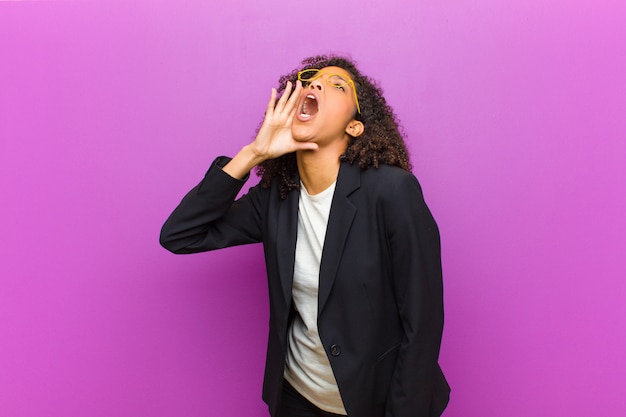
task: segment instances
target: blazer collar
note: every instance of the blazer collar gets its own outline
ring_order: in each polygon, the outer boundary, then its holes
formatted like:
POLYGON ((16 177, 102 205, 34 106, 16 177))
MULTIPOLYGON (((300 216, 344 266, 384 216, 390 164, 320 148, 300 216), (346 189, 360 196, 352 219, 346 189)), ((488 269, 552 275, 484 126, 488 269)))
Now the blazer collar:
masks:
POLYGON ((321 259, 318 301, 318 316, 323 309, 332 289, 348 235, 357 211, 356 206, 350 201, 349 196, 360 187, 360 169, 357 163, 353 165, 342 161, 339 172, 335 192, 333 197, 321 259))
MULTIPOLYGON (((277 259, 279 276, 286 305, 290 307, 291 303, 293 278, 295 259, 295 251, 297 239, 299 193, 295 190, 288 193, 287 198, 279 203, 278 216, 278 220, 276 224, 276 235, 277 259)), ((297 180, 300 180, 298 175, 297 180)))

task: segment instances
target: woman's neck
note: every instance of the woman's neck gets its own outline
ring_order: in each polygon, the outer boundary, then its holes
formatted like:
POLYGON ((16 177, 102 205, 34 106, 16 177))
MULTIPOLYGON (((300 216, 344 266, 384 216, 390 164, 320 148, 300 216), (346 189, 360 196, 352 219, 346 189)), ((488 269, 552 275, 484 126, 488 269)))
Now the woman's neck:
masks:
POLYGON ((345 152, 345 147, 335 146, 333 147, 323 147, 314 151, 300 151, 296 154, 299 176, 308 193, 312 195, 318 194, 326 189, 336 181, 338 174, 340 165, 340 161, 339 157, 345 152))

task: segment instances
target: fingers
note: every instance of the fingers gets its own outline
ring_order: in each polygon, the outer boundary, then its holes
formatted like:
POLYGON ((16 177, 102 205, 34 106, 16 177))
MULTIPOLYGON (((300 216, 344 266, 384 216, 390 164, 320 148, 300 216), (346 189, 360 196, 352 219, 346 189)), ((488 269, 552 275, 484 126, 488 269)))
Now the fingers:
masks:
POLYGON ((288 113, 292 112, 300 98, 300 94, 303 88, 301 83, 298 79, 294 87, 293 83, 288 82, 283 92, 274 109, 275 111, 282 112, 284 111, 288 113))
POLYGON ((273 87, 271 91, 271 95, 266 111, 266 116, 272 113, 275 107, 277 92, 278 91, 274 88, 273 87))
POLYGON ((284 111, 286 112, 287 119, 286 122, 290 127, 297 112, 298 104, 300 100, 301 92, 303 88, 301 82, 298 80, 295 88, 286 104, 284 111))
POLYGON ((296 151, 301 150, 306 150, 315 151, 319 149, 319 145, 315 143, 309 142, 301 142, 296 145, 295 149, 296 151))
POLYGON ((301 91, 302 91, 302 83, 298 80, 297 82, 296 80, 296 85, 294 90, 292 94, 291 94, 287 103, 286 108, 290 111, 294 108, 299 100, 301 91))
POLYGON ((281 112, 284 110, 286 104, 291 92, 292 87, 292 83, 291 82, 287 82, 285 89, 282 94, 275 108, 276 111, 281 112))
POLYGON ((293 88, 293 82, 287 82, 285 89, 279 99, 277 99, 278 94, 276 89, 272 88, 271 96, 267 106, 264 123, 276 126, 290 126, 295 116, 301 93, 303 89, 302 83, 298 80, 293 88))

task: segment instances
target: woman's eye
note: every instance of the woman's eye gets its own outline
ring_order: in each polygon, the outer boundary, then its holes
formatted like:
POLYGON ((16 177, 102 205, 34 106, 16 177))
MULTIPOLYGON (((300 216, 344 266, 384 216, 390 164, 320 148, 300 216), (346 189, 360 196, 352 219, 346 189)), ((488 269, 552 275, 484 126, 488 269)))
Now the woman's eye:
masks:
POLYGON ((342 91, 345 91, 345 89, 343 85, 334 84, 334 87, 342 91))

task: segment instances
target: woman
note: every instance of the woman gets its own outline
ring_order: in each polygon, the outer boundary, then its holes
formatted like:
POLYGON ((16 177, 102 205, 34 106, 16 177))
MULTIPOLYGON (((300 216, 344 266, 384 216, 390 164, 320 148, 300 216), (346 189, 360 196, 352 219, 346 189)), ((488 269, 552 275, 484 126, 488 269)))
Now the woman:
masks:
POLYGON ((263 123, 254 141, 244 147, 234 158, 218 157, 198 186, 192 189, 166 221, 161 233, 161 245, 175 253, 191 253, 256 242, 264 244, 270 301, 270 321, 263 395, 273 417, 320 416, 378 417, 439 416, 448 403, 449 388, 437 362, 443 326, 443 305, 439 233, 415 177, 410 172, 408 154, 393 113, 374 82, 360 73, 350 60, 334 56, 320 56, 304 59, 302 69, 280 78, 282 96, 273 88, 263 123), (261 182, 240 199, 234 200, 254 167, 262 177, 261 182))

